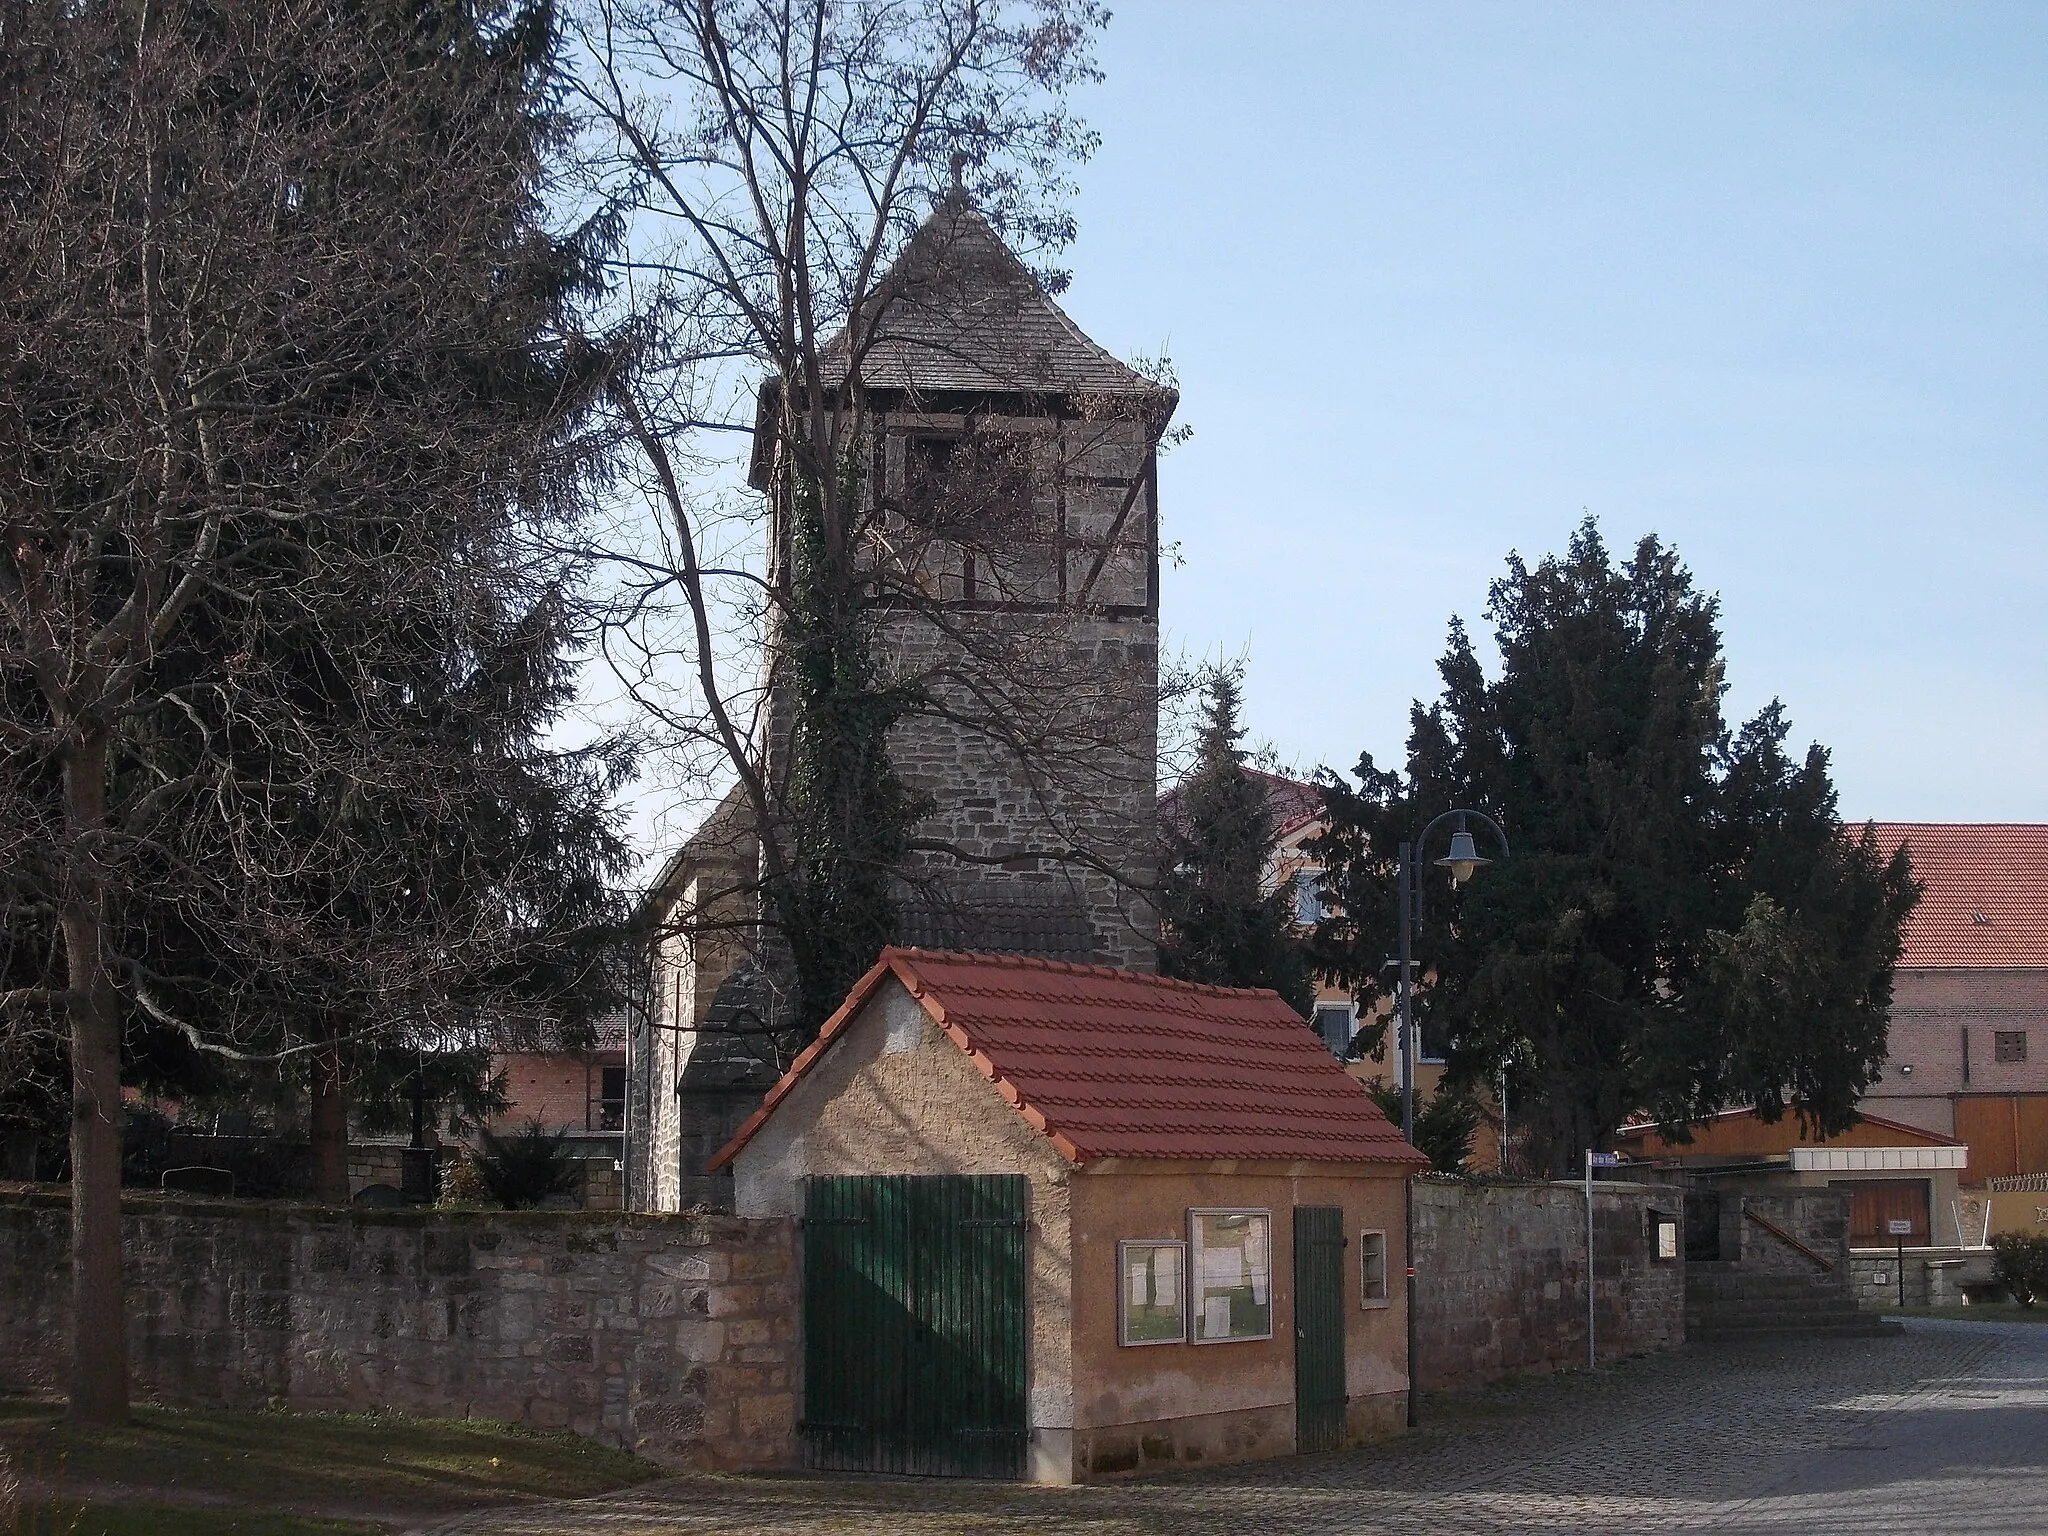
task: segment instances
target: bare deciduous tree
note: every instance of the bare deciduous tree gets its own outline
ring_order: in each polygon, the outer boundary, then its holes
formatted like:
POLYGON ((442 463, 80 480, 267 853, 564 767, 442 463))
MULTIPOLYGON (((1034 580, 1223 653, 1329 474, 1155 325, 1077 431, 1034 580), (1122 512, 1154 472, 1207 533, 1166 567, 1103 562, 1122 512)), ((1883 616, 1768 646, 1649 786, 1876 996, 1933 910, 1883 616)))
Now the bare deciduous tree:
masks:
POLYGON ((311 1057, 322 1194, 345 1198, 345 1055, 358 1040, 453 1033, 583 967, 616 848, 604 806, 619 759, 549 751, 535 734, 564 700, 564 564, 537 536, 573 511, 575 373, 544 342, 576 267, 540 220, 550 122, 538 103, 555 39, 542 13, 419 3, 8 3, 0 14, 0 368, 0 914, 1 1025, 17 1039, 60 1031, 69 1039, 75 1329, 70 1408, 84 1421, 118 1420, 127 1407, 118 1207, 123 1029, 168 1029, 211 1054, 311 1057))
POLYGON ((618 463, 620 489, 653 510, 647 541, 608 549, 622 575, 609 652, 627 688, 700 804, 729 783, 758 840, 758 859, 675 918, 687 940, 763 923, 797 983, 797 1046, 889 938, 904 894, 938 900, 961 869, 1039 865, 1100 883, 1143 884, 1126 805, 1151 789, 1158 712, 1155 656, 1085 665, 1075 637, 1120 602, 1137 563, 1140 608, 1149 601, 1151 485, 1133 472, 1078 552, 1045 525, 1056 446, 1018 421, 1017 398, 1038 391, 1082 440, 1094 431, 1147 470, 1176 396, 1101 354, 1042 300, 1064 282, 1059 272, 1026 273, 1002 241, 1042 260, 1071 238, 1065 171, 1094 145, 1067 105, 1071 88, 1096 77, 1090 48, 1107 15, 1091 0, 593 0, 582 14, 580 88, 596 191, 630 229, 609 401, 632 453, 618 463), (931 805, 891 756, 914 725, 972 736, 1032 802, 988 838, 963 837, 928 818, 931 805), (886 441, 880 417, 921 409, 944 413, 948 426, 925 444, 886 441), (753 433, 752 500, 718 488, 733 433, 753 433), (1089 353, 1089 377, 1054 376, 1047 347, 1089 353))

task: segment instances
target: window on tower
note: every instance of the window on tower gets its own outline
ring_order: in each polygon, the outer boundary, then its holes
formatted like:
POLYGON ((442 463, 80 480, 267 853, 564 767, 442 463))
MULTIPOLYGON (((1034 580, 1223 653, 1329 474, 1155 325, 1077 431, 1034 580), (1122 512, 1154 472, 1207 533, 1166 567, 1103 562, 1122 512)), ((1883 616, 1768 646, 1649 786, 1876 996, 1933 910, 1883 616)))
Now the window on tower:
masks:
POLYGON ((970 434, 916 433, 905 439, 902 507, 908 522, 922 530, 971 546, 984 541, 1010 541, 1024 533, 1031 507, 1030 441, 1014 435, 979 431, 970 434))

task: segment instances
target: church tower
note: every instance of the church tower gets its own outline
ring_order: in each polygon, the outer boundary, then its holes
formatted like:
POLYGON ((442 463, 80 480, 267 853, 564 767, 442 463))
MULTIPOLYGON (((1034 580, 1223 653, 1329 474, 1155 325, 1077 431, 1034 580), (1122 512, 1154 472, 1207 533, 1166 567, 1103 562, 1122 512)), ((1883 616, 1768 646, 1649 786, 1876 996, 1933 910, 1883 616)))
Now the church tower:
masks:
MULTIPOLYGON (((898 942, 925 947, 1009 952, 1151 972, 1157 967, 1156 794, 1159 680, 1157 449, 1178 398, 1089 340, 957 188, 920 228, 876 287, 862 357, 850 358, 845 334, 823 349, 830 407, 860 391, 863 558, 905 599, 878 607, 877 659, 884 681, 908 685, 925 702, 893 728, 888 747, 897 775, 930 806, 895 894, 898 942)), ((657 1208, 721 1199, 701 1166, 773 1084, 777 1063, 749 1053, 723 1021, 774 1006, 768 979, 728 944, 657 960, 651 1026, 644 1031, 648 1138, 636 1147, 637 1183, 657 1208)), ((735 804, 727 803, 708 825, 717 848, 687 846, 670 863, 678 878, 734 889, 735 804)), ((749 480, 758 491, 776 494, 780 403, 772 383, 762 391, 749 480)), ((791 702, 771 684, 767 713, 770 775, 791 702)), ((770 567, 786 558, 785 508, 770 506, 770 567)))
MULTIPOLYGON (((931 849, 912 855, 898 901, 900 943, 1003 951, 1150 971, 1156 967, 1157 921, 1153 906, 1159 674, 1157 446, 1177 397, 1096 345, 1068 317, 957 189, 929 218, 876 288, 877 315, 858 369, 872 446, 866 531, 921 597, 886 619, 880 647, 886 677, 924 690, 932 706, 898 725, 889 742, 897 773, 936 808, 916 834, 931 849)), ((773 399, 763 398, 752 479, 765 492, 773 483, 773 399)), ((829 377, 849 374, 843 335, 826 353, 829 377)))

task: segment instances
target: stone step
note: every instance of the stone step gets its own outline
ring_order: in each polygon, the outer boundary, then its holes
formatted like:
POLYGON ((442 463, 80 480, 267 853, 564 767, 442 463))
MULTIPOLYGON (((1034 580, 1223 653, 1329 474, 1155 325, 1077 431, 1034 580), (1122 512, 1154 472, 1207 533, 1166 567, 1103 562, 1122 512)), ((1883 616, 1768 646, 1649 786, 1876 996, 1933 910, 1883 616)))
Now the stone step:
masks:
POLYGON ((1687 1341, 1700 1343, 1733 1342, 1794 1336, 1861 1337, 1890 1336, 1904 1332, 1902 1323, 1881 1319, 1868 1313, 1854 1318, 1777 1322, 1759 1319, 1738 1325, 1721 1325, 1696 1329, 1688 1324, 1687 1341))
POLYGON ((1842 1327, 1859 1326, 1875 1314, 1850 1313, 1802 1314, 1798 1313, 1758 1313, 1745 1316, 1723 1316, 1686 1319, 1686 1335, 1739 1331, 1755 1328, 1779 1329, 1786 1328, 1806 1328, 1819 1331, 1842 1327))
POLYGON ((1824 1308, 1851 1308, 1856 1304, 1853 1294, 1846 1291, 1810 1291, 1715 1297, 1686 1296, 1684 1304, 1688 1311, 1727 1309, 1737 1311, 1751 1308, 1779 1306, 1814 1306, 1824 1308))
POLYGON ((1824 1323, 1831 1320, 1858 1319, 1876 1315, 1852 1307, 1830 1308, 1795 1308, 1767 1306, 1686 1313, 1688 1325, 1715 1326, 1741 1326, 1752 1321, 1781 1319, 1786 1320, 1811 1320, 1824 1323))
POLYGON ((1846 1294, 1831 1294, 1702 1303, 1690 1300, 1684 1309, 1688 1327, 1740 1326, 1754 1319, 1817 1320, 1866 1316, 1846 1294))
POLYGON ((1687 1295, 1762 1294, 1814 1290, 1847 1289, 1848 1278, 1844 1272, 1828 1273, 1772 1273, 1720 1274, 1694 1277, 1688 1274, 1685 1286, 1687 1295))

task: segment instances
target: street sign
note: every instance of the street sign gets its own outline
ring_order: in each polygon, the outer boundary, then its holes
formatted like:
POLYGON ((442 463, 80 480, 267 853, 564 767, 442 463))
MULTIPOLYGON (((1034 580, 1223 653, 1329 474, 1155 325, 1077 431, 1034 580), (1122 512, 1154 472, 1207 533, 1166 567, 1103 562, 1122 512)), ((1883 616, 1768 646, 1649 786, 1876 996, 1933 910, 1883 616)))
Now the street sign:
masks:
POLYGON ((1590 1151, 1588 1155, 1588 1162, 1590 1167, 1599 1168, 1613 1168, 1620 1165, 1620 1155, 1613 1152, 1590 1151))
POLYGON ((1914 1229, 1914 1223, 1909 1219, 1892 1219, 1887 1221, 1887 1234, 1897 1237, 1911 1236, 1914 1229))

